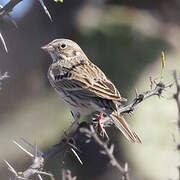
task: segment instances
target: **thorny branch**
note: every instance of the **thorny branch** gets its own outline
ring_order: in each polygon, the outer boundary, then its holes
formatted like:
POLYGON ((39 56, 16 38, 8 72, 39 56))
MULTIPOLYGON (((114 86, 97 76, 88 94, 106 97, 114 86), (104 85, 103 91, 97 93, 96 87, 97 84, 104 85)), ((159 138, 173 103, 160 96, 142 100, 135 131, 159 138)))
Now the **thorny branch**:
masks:
MULTIPOLYGON (((136 106, 144 100, 145 100, 153 96, 157 96, 161 97, 162 93, 167 89, 172 87, 175 83, 175 81, 171 81, 167 83, 160 82, 156 84, 154 89, 144 92, 140 94, 139 94, 136 89, 136 96, 130 104, 125 106, 121 108, 120 109, 120 113, 128 113, 134 110, 135 106, 136 106)), ((180 77, 176 77, 179 79, 180 79, 180 77)))
POLYGON ((103 154, 107 155, 109 157, 111 165, 117 168, 117 170, 121 173, 122 177, 123 180, 129 180, 128 169, 128 165, 126 162, 125 167, 123 167, 121 166, 116 159, 113 154, 114 149, 114 145, 113 144, 109 147, 108 148, 108 144, 102 141, 98 136, 92 125, 90 126, 90 130, 86 128, 81 128, 80 130, 81 132, 86 134, 88 137, 93 138, 98 145, 103 149, 101 152, 103 154))
MULTIPOLYGON (((53 156, 59 152, 68 151, 66 150, 71 150, 77 158, 79 158, 81 164, 81 161, 79 157, 76 152, 78 149, 75 144, 75 140, 76 141, 80 138, 79 127, 72 135, 73 138, 71 138, 72 128, 74 127, 74 123, 64 134, 59 143, 46 152, 41 152, 37 147, 37 145, 34 145, 27 141, 26 139, 22 138, 22 141, 26 144, 32 149, 34 150, 34 154, 33 154, 27 150, 25 148, 15 141, 13 141, 14 144, 32 158, 32 165, 26 170, 22 172, 17 172, 8 161, 5 160, 6 165, 7 165, 9 170, 13 175, 13 177, 11 177, 11 180, 28 179, 32 176, 35 175, 37 175, 40 180, 42 180, 41 174, 42 175, 46 175, 52 177, 54 176, 50 173, 47 173, 43 171, 45 161, 49 158, 53 156), (69 137, 67 137, 67 132, 68 134, 69 137), (72 150, 73 148, 73 152, 72 150)), ((70 179, 70 175, 68 171, 65 173, 64 171, 64 177, 66 177, 67 178, 64 180, 75 180, 75 177, 72 177, 72 179, 70 179), (67 179, 68 176, 69 179, 67 179)))
MULTIPOLYGON (((0 15, 2 18, 5 14, 6 15, 13 10, 14 7, 18 4, 24 0, 10 0, 5 6, 0 9, 0 15)), ((43 0, 38 0, 43 8, 45 12, 48 16, 50 19, 51 21, 52 19, 48 10, 47 11, 47 7, 45 5, 43 0)))
POLYGON ((0 15, 1 17, 8 14, 8 13, 12 11, 15 6, 22 1, 24 0, 10 0, 4 7, 0 9, 0 15))
MULTIPOLYGON (((132 101, 130 104, 123 106, 119 108, 119 113, 123 114, 126 113, 133 113, 136 106, 145 100, 153 96, 156 96, 161 97, 163 92, 169 88, 171 88, 175 83, 176 85, 176 80, 173 80, 165 83, 162 82, 156 83, 154 89, 150 90, 140 93, 138 93, 137 89, 136 92, 136 96, 132 101)), ((111 125, 111 120, 107 117, 106 117, 101 121, 103 126, 104 124, 105 126, 109 124, 110 123, 111 125)), ((180 80, 180 76, 177 76, 177 81, 180 80)))
MULTIPOLYGON (((125 167, 123 167, 118 163, 113 154, 114 145, 110 145, 110 149, 107 144, 101 141, 95 132, 95 129, 91 126, 90 130, 88 129, 89 127, 87 123, 79 123, 81 124, 75 123, 77 124, 72 124, 64 134, 59 143, 51 148, 51 149, 44 153, 37 149, 37 146, 35 146, 28 142, 27 140, 23 139, 24 143, 28 144, 30 147, 34 149, 35 153, 33 154, 32 154, 17 143, 15 142, 16 145, 25 152, 32 158, 32 164, 28 169, 23 172, 16 172, 14 168, 6 161, 5 161, 9 169, 14 175, 14 179, 11 180, 23 179, 27 179, 36 174, 39 178, 41 180, 42 180, 41 174, 51 176, 53 175, 42 171, 44 166, 44 162, 49 158, 56 154, 56 153, 69 150, 75 155, 81 164, 83 163, 78 155, 80 151, 76 144, 76 142, 77 142, 83 138, 85 138, 82 133, 83 132, 90 135, 102 148, 104 152, 109 158, 112 165, 118 169, 121 173, 124 180, 129 180, 128 170, 128 166, 126 162, 125 167), (74 129, 74 125, 76 125, 75 132, 71 133, 74 129)), ((168 88, 171 88, 175 83, 178 90, 177 95, 176 93, 174 97, 180 96, 179 95, 179 85, 177 86, 180 77, 175 74, 174 77, 175 80, 165 83, 160 82, 155 85, 154 89, 144 92, 140 94, 136 91, 136 96, 131 103, 121 108, 120 107, 120 112, 123 113, 129 113, 134 111, 135 107, 146 99, 147 99, 153 96, 161 96, 163 92, 164 91, 168 88)), ((110 119, 108 117, 104 117, 101 122, 102 122, 103 127, 107 127, 108 126, 112 123, 110 119)), ((92 122, 92 125, 97 125, 97 122, 92 122)), ((179 102, 177 102, 179 109, 179 102)))
MULTIPOLYGON (((17 29, 17 25, 15 21, 10 15, 9 13, 14 10, 12 9, 21 2, 24 0, 10 0, 5 6, 1 6, 0 4, 0 16, 1 20, 6 14, 8 16, 10 20, 17 29)), ((43 0, 38 0, 41 6, 43 7, 44 11, 50 20, 51 22, 52 20, 52 18, 46 6, 45 5, 43 0)), ((6 43, 6 42, 1 32, 0 33, 0 39, 6 52, 7 53, 8 53, 8 49, 6 43)))
POLYGON ((18 146, 18 147, 32 158, 32 164, 28 169, 23 172, 17 172, 8 161, 4 160, 4 161, 8 167, 9 171, 13 174, 13 178, 12 176, 11 180, 26 179, 27 179, 33 175, 37 175, 38 176, 40 180, 42 180, 41 174, 42 175, 53 176, 52 174, 48 173, 42 171, 44 166, 44 162, 46 158, 47 157, 43 157, 43 153, 38 150, 37 145, 35 145, 35 146, 31 144, 25 140, 24 140, 31 148, 32 146, 34 150, 34 154, 31 153, 15 141, 13 141, 14 144, 18 146))

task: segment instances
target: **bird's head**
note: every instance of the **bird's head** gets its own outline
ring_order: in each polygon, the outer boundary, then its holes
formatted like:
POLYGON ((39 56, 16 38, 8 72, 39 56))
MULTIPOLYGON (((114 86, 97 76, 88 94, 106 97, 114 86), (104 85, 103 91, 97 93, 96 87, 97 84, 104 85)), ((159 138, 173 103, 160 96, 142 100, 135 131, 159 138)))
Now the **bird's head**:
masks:
POLYGON ((41 48, 46 51, 50 54, 53 60, 53 62, 55 62, 63 60, 70 60, 74 57, 78 56, 79 55, 84 55, 83 51, 81 49, 78 44, 71 40, 67 39, 55 39, 46 45, 42 47, 41 48))

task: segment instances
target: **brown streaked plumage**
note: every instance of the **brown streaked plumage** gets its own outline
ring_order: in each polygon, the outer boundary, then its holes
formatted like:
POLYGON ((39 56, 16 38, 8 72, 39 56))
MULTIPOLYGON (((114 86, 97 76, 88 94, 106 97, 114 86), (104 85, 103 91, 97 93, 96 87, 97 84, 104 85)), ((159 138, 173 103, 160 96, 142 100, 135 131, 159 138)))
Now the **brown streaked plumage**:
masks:
POLYGON ((49 68, 48 73, 48 78, 51 84, 60 95, 64 101, 70 108, 72 113, 75 120, 79 119, 81 115, 86 115, 94 111, 102 112, 111 118, 112 122, 119 128, 128 140, 139 143, 141 142, 140 138, 132 131, 127 123, 121 114, 119 114, 118 109, 121 104, 125 99, 121 97, 119 92, 114 85, 99 68, 90 61, 84 53, 77 43, 67 39, 57 39, 42 47, 42 48, 50 54, 53 60, 53 62, 49 68))

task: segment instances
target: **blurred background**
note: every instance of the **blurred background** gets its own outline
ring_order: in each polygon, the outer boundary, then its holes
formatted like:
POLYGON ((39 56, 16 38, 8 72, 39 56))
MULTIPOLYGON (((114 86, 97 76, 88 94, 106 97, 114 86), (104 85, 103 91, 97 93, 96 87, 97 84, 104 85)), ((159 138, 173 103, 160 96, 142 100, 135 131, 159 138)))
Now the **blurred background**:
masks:
MULTIPOLYGON (((50 57, 39 48, 55 38, 69 38, 77 42, 85 52, 89 59, 99 66, 115 84, 123 96, 131 100, 135 95, 135 87, 141 92, 150 89, 149 77, 159 80, 161 68, 161 51, 164 50, 166 55, 166 66, 163 75, 163 81, 172 80, 172 70, 180 71, 180 10, 180 2, 176 0, 143 1, 117 0, 64 0, 64 3, 56 3, 52 0, 44 1, 54 21, 51 23, 37 0, 24 0, 16 6, 11 14, 17 22, 17 30, 7 18, 0 19, 0 30, 6 41, 9 53, 5 52, 0 43, 0 69, 1 73, 8 71, 10 78, 3 82, 1 86, 0 97, 0 179, 9 179, 9 173, 2 160, 6 159, 14 165, 18 171, 23 171, 31 163, 29 158, 13 144, 12 139, 20 142, 21 136, 33 143, 37 143, 41 150, 45 151, 59 140, 65 128, 69 126, 72 120, 70 112, 58 95, 49 84, 47 77, 47 71, 51 61, 50 57)), ((155 180, 178 179, 177 167, 180 161, 173 135, 178 142, 179 138, 176 124, 177 116, 176 104, 172 98, 174 88, 167 91, 163 98, 154 97, 144 102, 138 106, 132 117, 126 116, 127 120, 142 139, 143 145, 134 145, 125 140, 121 133, 114 128, 107 129, 115 146, 115 155, 121 164, 128 162, 132 179, 136 180, 151 179, 155 180)), ((118 179, 119 175, 116 170, 107 164, 108 160, 90 145, 83 150, 82 158, 84 166, 80 165, 71 153, 67 153, 65 159, 65 167, 71 170, 73 175, 77 176, 78 180, 89 179, 99 180, 118 179)), ((61 179, 62 153, 47 162, 46 169, 54 174, 56 179, 61 179)), ((7 4, 8 0, 0 0, 1 5, 7 4)))

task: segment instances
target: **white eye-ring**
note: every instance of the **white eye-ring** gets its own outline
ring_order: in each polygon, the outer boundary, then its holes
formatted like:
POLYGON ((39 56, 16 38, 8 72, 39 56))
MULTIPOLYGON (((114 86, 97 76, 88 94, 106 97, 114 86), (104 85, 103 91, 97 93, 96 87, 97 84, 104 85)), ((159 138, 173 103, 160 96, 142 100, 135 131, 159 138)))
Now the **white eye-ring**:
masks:
POLYGON ((65 49, 67 46, 67 45, 63 43, 63 44, 60 45, 61 49, 65 49))

